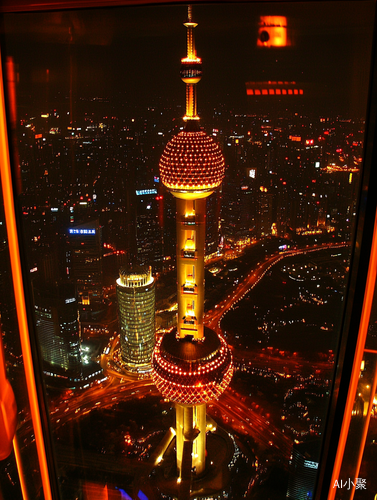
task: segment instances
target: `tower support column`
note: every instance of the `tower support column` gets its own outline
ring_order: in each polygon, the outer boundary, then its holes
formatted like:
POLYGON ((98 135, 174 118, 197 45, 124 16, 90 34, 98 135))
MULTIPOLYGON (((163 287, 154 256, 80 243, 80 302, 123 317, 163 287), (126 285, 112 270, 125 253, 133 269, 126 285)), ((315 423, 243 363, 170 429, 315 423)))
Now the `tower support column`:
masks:
POLYGON ((178 334, 181 338, 191 334, 195 340, 203 337, 204 295, 204 264, 206 199, 183 199, 177 197, 177 286, 178 308, 178 317, 177 324, 178 334))
POLYGON ((199 433, 193 444, 193 458, 192 463, 196 470, 196 474, 199 475, 204 472, 205 468, 206 448, 206 404, 201 404, 194 407, 194 420, 195 426, 199 431, 199 433))
POLYGON ((199 475, 204 472, 205 468, 206 436, 206 404, 194 405, 196 406, 176 404, 176 452, 178 477, 182 477, 183 469, 185 460, 184 456, 185 444, 190 444, 191 456, 191 469, 195 468, 196 474, 199 475))

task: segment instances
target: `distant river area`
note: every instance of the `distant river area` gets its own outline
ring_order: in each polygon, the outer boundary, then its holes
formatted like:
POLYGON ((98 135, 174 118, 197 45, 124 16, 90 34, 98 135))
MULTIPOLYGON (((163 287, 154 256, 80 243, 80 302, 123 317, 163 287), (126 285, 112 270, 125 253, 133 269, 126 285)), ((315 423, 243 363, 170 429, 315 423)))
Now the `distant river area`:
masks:
POLYGON ((319 353, 326 353, 336 348, 344 306, 344 291, 348 280, 349 247, 326 249, 285 258, 272 267, 254 288, 224 316, 221 325, 228 342, 236 348, 253 350, 257 348, 270 347, 284 351, 303 353, 308 357, 316 358, 319 353))

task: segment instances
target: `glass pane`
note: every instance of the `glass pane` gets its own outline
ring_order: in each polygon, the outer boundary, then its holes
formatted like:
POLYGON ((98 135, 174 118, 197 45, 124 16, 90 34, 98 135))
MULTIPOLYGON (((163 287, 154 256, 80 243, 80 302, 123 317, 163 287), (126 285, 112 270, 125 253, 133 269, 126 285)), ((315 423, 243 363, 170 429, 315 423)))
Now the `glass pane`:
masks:
MULTIPOLYGON (((4 15, 5 44, 3 55, 15 69, 17 120, 12 139, 15 175, 21 180, 16 206, 20 216, 33 319, 32 333, 38 341, 62 499, 149 498, 216 498, 312 498, 336 362, 354 236, 362 159, 374 12, 374 2, 358 2, 357 12, 351 2, 195 5, 189 14, 185 6, 136 7, 4 15)), ((32 436, 25 434, 24 451, 32 436)))

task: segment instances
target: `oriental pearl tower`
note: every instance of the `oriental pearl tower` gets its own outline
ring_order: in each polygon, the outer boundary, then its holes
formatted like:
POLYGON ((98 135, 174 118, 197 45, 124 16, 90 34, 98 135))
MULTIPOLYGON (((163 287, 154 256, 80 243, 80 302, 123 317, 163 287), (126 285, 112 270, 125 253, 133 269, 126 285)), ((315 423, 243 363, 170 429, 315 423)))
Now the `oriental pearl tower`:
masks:
POLYGON ((234 373, 231 353, 224 339, 212 330, 204 326, 204 262, 206 207, 206 199, 221 185, 225 170, 224 158, 218 146, 211 137, 199 128, 199 117, 197 113, 196 87, 202 76, 202 61, 196 54, 194 39, 194 30, 197 25, 192 19, 192 11, 189 5, 187 22, 183 24, 187 30, 187 56, 181 60, 181 77, 186 86, 186 101, 185 128, 166 145, 159 164, 162 182, 176 198, 177 262, 178 314, 176 327, 164 335, 156 345, 152 359, 154 383, 165 398, 175 403, 176 411, 176 424, 173 430, 176 440, 177 482, 190 480, 192 472, 197 477, 204 475, 206 468, 206 436, 207 428, 206 403, 218 399, 228 386, 234 373))

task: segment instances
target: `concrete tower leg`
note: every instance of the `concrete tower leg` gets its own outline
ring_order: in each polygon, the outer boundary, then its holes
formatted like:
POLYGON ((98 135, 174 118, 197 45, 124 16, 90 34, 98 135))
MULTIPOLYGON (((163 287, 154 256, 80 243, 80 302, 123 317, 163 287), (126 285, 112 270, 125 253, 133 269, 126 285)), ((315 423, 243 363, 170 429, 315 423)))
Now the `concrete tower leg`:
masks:
POLYGON ((176 450, 178 477, 182 476, 185 459, 184 455, 185 443, 190 445, 191 452, 190 469, 195 468, 197 476, 202 474, 205 469, 206 435, 206 405, 204 404, 193 406, 185 406, 177 404, 176 407, 176 450))
POLYGON ((195 440, 193 444, 193 465, 196 469, 196 474, 199 475, 204 472, 205 468, 206 438, 206 404, 202 404, 194 407, 194 425, 199 431, 199 433, 195 440))
POLYGON ((184 406, 176 403, 176 455, 177 465, 178 477, 181 477, 182 464, 183 452, 183 444, 184 440, 183 436, 184 422, 184 406))

